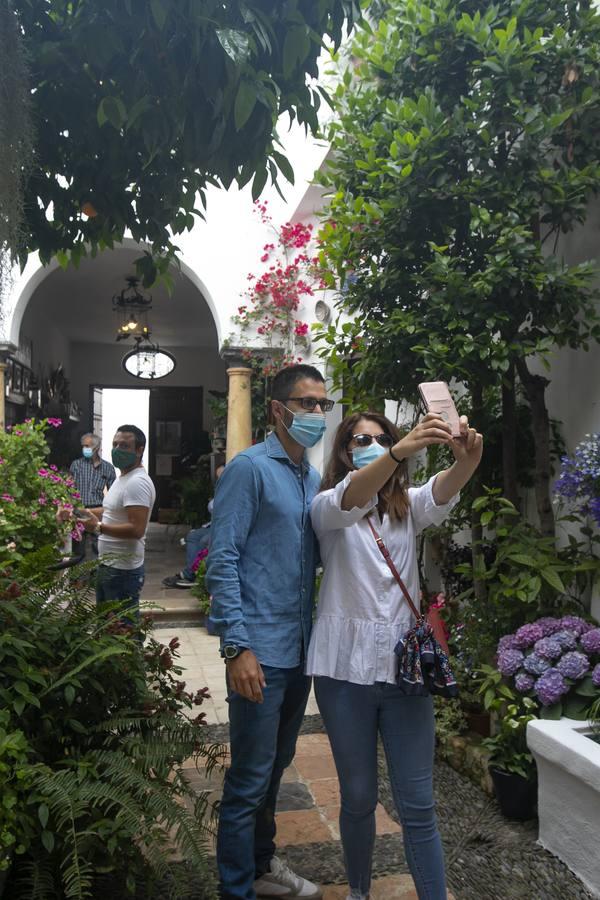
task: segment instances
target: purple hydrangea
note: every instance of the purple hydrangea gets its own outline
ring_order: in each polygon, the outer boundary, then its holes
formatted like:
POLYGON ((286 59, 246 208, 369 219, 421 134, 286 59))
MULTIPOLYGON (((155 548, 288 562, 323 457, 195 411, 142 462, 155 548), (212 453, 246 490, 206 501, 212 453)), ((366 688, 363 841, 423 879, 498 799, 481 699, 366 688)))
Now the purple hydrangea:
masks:
POLYGON ((596 653, 600 653, 600 628, 593 628, 593 629, 582 635, 580 641, 581 646, 584 651, 589 654, 596 653))
POLYGON ((592 681, 595 687, 600 687, 600 662, 594 668, 592 674, 592 681))
POLYGON ((555 668, 549 668, 535 681, 535 692, 543 706, 550 706, 557 702, 564 694, 568 692, 569 687, 560 672, 555 668))
POLYGON ((511 649, 517 649, 517 645, 516 636, 513 634, 509 634, 501 637, 499 640, 497 647, 497 653, 499 654, 505 650, 511 649))
POLYGON ((537 623, 532 623, 521 626, 515 633, 516 645, 519 649, 525 649, 532 646, 539 640, 545 636, 543 628, 537 623))
POLYGON ((561 629, 567 630, 579 636, 585 633, 594 627, 580 617, 571 615, 566 615, 560 621, 561 629))
POLYGON ((527 672, 533 675, 542 675, 546 670, 550 668, 550 663, 535 653, 532 653, 525 657, 523 664, 524 667, 527 672))
POLYGON ((576 651, 566 653, 559 661, 556 666, 557 670, 566 678, 577 680, 582 678, 589 669, 590 663, 588 657, 584 654, 576 651))
POLYGON ((524 693, 533 689, 535 682, 535 680, 533 676, 524 672, 519 672, 515 678, 515 687, 519 692, 524 693))
POLYGON ((545 638, 553 635, 557 631, 561 629, 561 620, 554 617, 542 617, 536 621, 536 624, 543 629, 545 638))
POLYGON ((560 643, 552 639, 552 637, 545 637, 536 642, 534 646, 534 652, 543 658, 551 661, 560 657, 562 653, 562 649, 560 643))
POLYGON ((500 672, 503 676, 512 676, 517 672, 523 663, 524 655, 520 650, 514 649, 506 649, 498 654, 497 667, 500 672))
POLYGON ((561 630, 552 635, 553 639, 559 643, 563 651, 575 650, 577 646, 577 641, 574 634, 569 631, 561 630))

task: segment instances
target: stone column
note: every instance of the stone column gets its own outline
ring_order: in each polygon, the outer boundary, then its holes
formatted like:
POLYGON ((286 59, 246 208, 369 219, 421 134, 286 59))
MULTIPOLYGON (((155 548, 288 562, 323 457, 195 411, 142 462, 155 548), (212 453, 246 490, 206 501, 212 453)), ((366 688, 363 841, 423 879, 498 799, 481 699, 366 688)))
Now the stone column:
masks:
POLYGON ((240 357, 230 352, 223 355, 233 364, 227 369, 228 381, 228 405, 226 451, 226 462, 230 461, 236 454, 252 445, 251 394, 251 385, 252 369, 244 365, 240 357))

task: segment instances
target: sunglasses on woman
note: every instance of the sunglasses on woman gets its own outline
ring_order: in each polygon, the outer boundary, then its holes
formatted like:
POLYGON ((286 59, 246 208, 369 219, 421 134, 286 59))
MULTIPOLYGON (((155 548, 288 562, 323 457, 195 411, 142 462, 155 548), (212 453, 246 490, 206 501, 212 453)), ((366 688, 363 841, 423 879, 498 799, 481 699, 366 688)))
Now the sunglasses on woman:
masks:
POLYGON ((387 448, 393 446, 394 442, 393 438, 388 433, 381 433, 377 435, 374 435, 366 433, 353 434, 351 440, 355 441, 356 445, 359 447, 366 447, 371 445, 374 439, 381 446, 387 448))

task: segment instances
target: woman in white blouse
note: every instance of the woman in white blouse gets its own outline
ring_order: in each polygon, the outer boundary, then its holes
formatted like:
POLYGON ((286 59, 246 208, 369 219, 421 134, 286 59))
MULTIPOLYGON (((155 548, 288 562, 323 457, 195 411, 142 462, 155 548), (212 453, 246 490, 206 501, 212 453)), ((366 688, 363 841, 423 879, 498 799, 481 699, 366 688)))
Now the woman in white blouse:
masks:
POLYGON ((377 545, 366 517, 369 513, 417 607, 420 595, 415 538, 428 525, 441 523, 457 501, 457 494, 480 464, 483 438, 461 417, 462 438, 452 439, 449 426, 434 414, 429 414, 403 439, 393 424, 382 415, 370 412, 348 416, 338 428, 321 491, 312 502, 311 517, 319 541, 324 568, 317 613, 307 657, 307 673, 314 676, 316 698, 328 732, 340 783, 341 798, 340 829, 352 899, 369 897, 377 799, 377 738, 380 733, 385 751, 395 803, 402 823, 406 857, 420 900, 446 900, 443 854, 435 817, 432 782, 435 731, 431 696, 405 696, 397 684, 394 648, 413 623, 410 610, 377 545), (454 464, 417 488, 407 487, 407 458, 433 443, 449 445, 455 458, 454 464))

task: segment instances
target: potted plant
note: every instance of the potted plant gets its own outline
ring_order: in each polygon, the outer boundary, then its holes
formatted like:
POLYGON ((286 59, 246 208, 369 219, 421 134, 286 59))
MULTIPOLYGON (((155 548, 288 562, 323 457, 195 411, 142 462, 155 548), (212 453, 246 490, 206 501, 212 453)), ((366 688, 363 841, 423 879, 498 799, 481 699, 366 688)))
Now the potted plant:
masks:
POLYGON ((523 698, 522 705, 515 703, 508 704, 496 721, 496 732, 492 737, 484 739, 483 744, 490 754, 489 770, 493 782, 497 800, 503 815, 509 818, 524 820, 534 817, 535 813, 537 787, 536 768, 535 763, 526 743, 526 724, 535 717, 535 703, 528 698, 523 698))
POLYGON ((483 745, 489 753, 489 770, 502 814, 508 818, 523 820, 531 818, 535 815, 537 781, 535 762, 527 747, 526 734, 527 722, 536 717, 537 703, 529 697, 519 697, 503 681, 501 673, 492 666, 482 666, 479 690, 485 708, 493 714, 494 724, 494 734, 483 741, 483 745))

